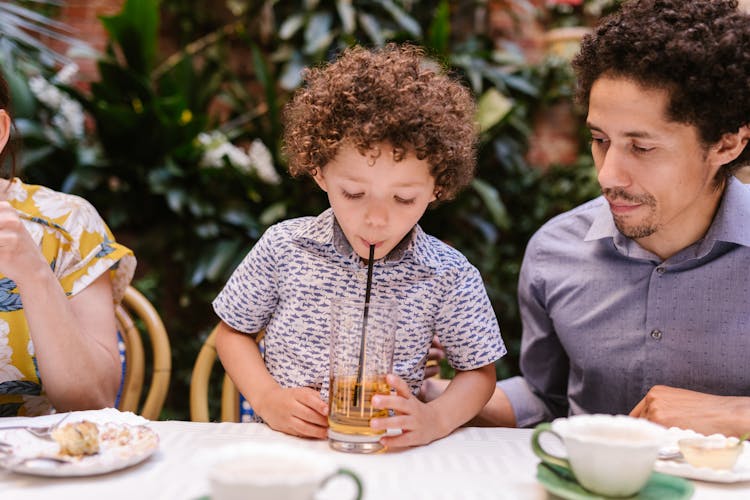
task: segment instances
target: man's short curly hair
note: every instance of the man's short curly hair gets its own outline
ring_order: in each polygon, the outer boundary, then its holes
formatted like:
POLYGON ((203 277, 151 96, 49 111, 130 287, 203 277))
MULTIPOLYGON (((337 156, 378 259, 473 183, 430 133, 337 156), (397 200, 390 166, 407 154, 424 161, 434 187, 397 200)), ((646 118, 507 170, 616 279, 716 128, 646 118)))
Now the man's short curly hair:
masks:
POLYGON ((284 148, 292 175, 314 175, 336 156, 342 144, 350 144, 363 154, 374 151, 375 147, 384 142, 391 144, 396 161, 413 152, 419 160, 427 160, 436 183, 435 194, 440 201, 452 198, 471 181, 475 168, 477 129, 474 119, 475 105, 469 89, 443 72, 436 62, 426 58, 420 47, 390 44, 383 48, 371 50, 360 47, 347 48, 335 61, 322 67, 307 70, 305 76, 306 84, 298 90, 284 112, 285 127, 284 148))
MULTIPOLYGON (((583 39, 580 52, 572 61, 578 80, 577 98, 586 107, 592 86, 602 75, 631 79, 647 88, 663 89, 669 92, 668 120, 696 126, 704 146, 715 143, 726 133, 736 132, 750 121, 750 16, 740 11, 737 0, 633 0, 624 2, 620 11, 604 19, 594 31, 583 39)), ((750 162, 750 148, 746 148, 737 159, 721 168, 715 179, 720 186, 737 168, 750 162)))

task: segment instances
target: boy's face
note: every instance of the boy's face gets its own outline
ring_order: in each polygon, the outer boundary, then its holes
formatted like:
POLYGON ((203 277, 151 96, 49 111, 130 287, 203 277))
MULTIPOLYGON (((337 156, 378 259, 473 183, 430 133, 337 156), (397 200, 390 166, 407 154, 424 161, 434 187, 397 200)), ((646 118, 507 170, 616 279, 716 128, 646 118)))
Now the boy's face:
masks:
POLYGON ((327 192, 330 204, 348 241, 359 256, 368 260, 370 243, 375 245, 375 259, 380 259, 389 253, 418 222, 428 206, 435 198, 435 183, 426 161, 417 159, 412 152, 400 161, 394 161, 392 147, 387 143, 379 144, 380 156, 361 155, 352 145, 343 145, 335 158, 319 171, 315 178, 319 186, 327 192))

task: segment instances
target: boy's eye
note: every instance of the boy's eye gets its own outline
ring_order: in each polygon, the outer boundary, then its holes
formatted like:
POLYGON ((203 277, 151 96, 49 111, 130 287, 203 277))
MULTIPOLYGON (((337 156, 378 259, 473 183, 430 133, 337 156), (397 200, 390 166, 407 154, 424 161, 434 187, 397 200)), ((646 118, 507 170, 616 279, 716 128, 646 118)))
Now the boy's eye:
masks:
POLYGON ((408 205, 412 204, 415 202, 416 198, 407 198, 409 199, 402 198, 398 196, 393 197, 397 203, 408 205))
POLYGON ((342 193, 345 198, 350 199, 357 199, 362 197, 364 193, 350 193, 346 191, 342 190, 342 193))

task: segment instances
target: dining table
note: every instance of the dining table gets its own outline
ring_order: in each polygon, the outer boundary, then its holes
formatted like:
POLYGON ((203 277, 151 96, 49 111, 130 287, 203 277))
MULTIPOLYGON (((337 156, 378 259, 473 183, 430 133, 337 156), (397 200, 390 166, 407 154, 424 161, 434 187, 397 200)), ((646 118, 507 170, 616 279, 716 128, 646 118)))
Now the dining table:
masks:
MULTIPOLYGON (((314 450, 326 456, 340 466, 355 472, 362 480, 365 500, 408 499, 438 500, 443 499, 481 499, 537 500, 558 498, 548 492, 537 478, 538 459, 530 447, 531 429, 463 427, 443 438, 426 445, 402 450, 389 450, 375 454, 351 454, 331 450, 326 441, 300 438, 278 432, 261 423, 203 423, 171 420, 149 421, 130 413, 108 409, 75 413, 78 419, 102 420, 112 419, 149 428, 158 436, 158 446, 142 461, 125 468, 95 475, 60 477, 26 474, 0 468, 0 499, 37 500, 162 500, 194 500, 210 498, 209 472, 229 450, 238 446, 263 446, 280 443, 297 448, 314 450)), ((693 480, 694 500, 750 498, 750 482, 721 483, 693 480)), ((54 423, 61 415, 39 417, 13 417, 0 419, 0 437, 4 427, 26 425, 34 427, 54 423)), ((346 478, 337 478, 317 496, 322 500, 350 498, 352 487, 347 490, 346 478)))

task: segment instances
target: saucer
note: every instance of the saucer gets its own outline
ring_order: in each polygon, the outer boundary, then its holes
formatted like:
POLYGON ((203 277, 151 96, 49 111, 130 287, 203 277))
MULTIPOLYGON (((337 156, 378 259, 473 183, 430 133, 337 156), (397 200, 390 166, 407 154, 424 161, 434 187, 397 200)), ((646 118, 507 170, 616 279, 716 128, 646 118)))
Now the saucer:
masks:
MULTIPOLYGON (((542 462, 537 466, 537 479, 549 492, 567 500, 603 500, 611 498, 587 491, 578 483, 569 469, 542 462)), ((677 477, 654 472, 644 488, 634 496, 627 498, 631 500, 687 500, 692 496, 694 489, 693 485, 685 479, 677 477)))

